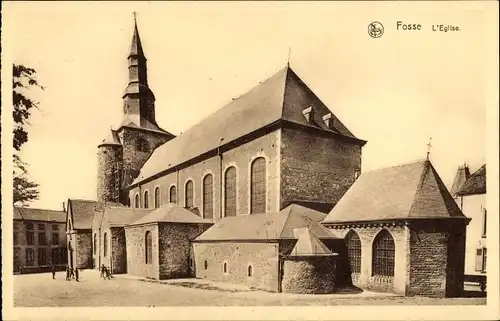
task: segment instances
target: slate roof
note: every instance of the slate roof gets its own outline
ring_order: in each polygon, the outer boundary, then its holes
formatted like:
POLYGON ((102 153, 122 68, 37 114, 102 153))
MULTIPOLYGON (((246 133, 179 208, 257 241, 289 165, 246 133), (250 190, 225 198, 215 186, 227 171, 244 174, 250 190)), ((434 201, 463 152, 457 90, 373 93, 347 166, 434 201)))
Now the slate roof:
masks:
POLYGON ((159 208, 155 209, 146 215, 128 225, 137 225, 153 223, 182 223, 205 224, 213 224, 212 220, 206 219, 200 217, 188 210, 176 204, 171 203, 162 206, 159 208))
POLYGON ((449 193, 453 196, 455 196, 459 191, 470 176, 470 171, 468 167, 469 166, 463 165, 465 166, 459 166, 451 188, 449 193))
POLYGON ((321 240, 317 237, 307 228, 299 228, 294 230, 294 235, 298 240, 291 252, 289 256, 333 256, 334 254, 323 244, 321 240))
POLYGON ((356 138, 332 113, 332 117, 335 130, 329 129, 321 118, 331 112, 295 73, 291 68, 287 66, 268 79, 256 86, 246 93, 232 101, 185 132, 162 145, 157 148, 143 166, 138 177, 133 181, 132 186, 163 171, 165 171, 219 147, 278 121, 283 120, 308 127, 312 127, 354 139, 362 145, 366 142, 356 138), (302 110, 311 106, 315 108, 314 119, 315 125, 309 124, 302 113, 302 110))
POLYGON ((99 202, 91 200, 69 199, 68 202, 68 209, 71 208, 72 220, 74 229, 91 229, 92 227, 93 218, 95 213, 103 211, 105 207, 124 207, 122 204, 109 202, 107 203, 99 202))
POLYGON ((142 47, 142 43, 139 34, 136 19, 134 22, 134 31, 130 49, 129 57, 132 56, 144 56, 143 48, 142 47))
POLYGON ((366 222, 385 220, 448 218, 465 218, 432 165, 429 160, 421 160, 411 163, 377 170, 361 174, 355 182, 328 215, 322 223, 366 222))
POLYGON ((297 238, 293 231, 294 229, 308 227, 311 232, 319 238, 336 238, 333 234, 319 223, 325 218, 326 214, 295 204, 292 204, 279 212, 275 213, 244 215, 233 217, 226 217, 218 221, 210 228, 196 238, 196 241, 220 241, 243 240, 266 240, 293 239, 297 238))
POLYGON ((457 195, 464 196, 469 195, 486 194, 486 163, 470 176, 457 193, 457 195))
POLYGON ((21 220, 45 221, 48 222, 57 222, 64 223, 66 220, 66 211, 51 210, 31 208, 14 206, 14 219, 21 220))
POLYGON ((133 208, 123 207, 110 207, 104 210, 103 220, 105 220, 109 226, 114 227, 123 227, 132 223, 133 223, 151 213, 154 209, 133 208))

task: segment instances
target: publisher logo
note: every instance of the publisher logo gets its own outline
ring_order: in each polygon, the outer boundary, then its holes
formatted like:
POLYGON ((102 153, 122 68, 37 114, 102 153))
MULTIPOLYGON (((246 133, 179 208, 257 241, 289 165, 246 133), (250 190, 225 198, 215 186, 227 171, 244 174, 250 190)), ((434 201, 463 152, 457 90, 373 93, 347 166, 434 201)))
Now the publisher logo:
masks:
POLYGON ((373 38, 378 38, 382 36, 384 32, 384 28, 382 24, 380 22, 376 21, 372 22, 371 22, 368 27, 368 34, 373 38))

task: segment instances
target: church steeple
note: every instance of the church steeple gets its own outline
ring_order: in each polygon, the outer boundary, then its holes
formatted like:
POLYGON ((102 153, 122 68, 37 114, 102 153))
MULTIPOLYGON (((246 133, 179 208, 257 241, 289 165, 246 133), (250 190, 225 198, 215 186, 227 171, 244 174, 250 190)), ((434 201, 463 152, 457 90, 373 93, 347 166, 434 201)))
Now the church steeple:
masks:
POLYGON ((124 115, 127 121, 132 121, 136 126, 154 129, 150 127, 158 127, 155 118, 155 105, 154 107, 155 97, 148 85, 147 68, 147 60, 144 53, 137 25, 136 15, 134 11, 134 28, 132 40, 128 57, 129 81, 128 85, 123 95, 124 103, 124 115))

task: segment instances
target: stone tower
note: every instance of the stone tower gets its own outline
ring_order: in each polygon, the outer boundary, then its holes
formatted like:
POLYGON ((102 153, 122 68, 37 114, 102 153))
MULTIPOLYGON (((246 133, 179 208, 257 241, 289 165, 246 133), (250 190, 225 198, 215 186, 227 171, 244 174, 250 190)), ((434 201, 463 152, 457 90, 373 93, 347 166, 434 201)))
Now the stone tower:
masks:
POLYGON ((137 176, 144 162, 157 147, 175 137, 175 136, 159 127, 155 118, 155 97, 148 85, 147 70, 147 60, 144 54, 136 21, 134 17, 134 30, 128 59, 129 79, 128 85, 123 94, 123 110, 124 118, 116 130, 112 130, 98 147, 97 201, 118 202, 129 205, 128 194, 122 189, 129 185, 137 176))

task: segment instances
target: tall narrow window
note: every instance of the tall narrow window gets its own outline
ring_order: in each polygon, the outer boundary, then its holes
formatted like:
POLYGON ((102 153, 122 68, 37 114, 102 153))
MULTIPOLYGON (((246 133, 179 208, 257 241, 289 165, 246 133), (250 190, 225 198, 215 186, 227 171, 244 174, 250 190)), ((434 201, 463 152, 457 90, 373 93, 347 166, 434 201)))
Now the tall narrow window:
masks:
POLYGON ((227 263, 225 262, 224 261, 223 268, 224 273, 227 273, 227 263))
POLYGON ((150 231, 147 231, 145 237, 145 263, 147 264, 151 264, 152 262, 152 235, 150 231))
POLYGON ((386 230, 382 230, 375 238, 373 242, 372 274, 373 275, 390 276, 394 276, 395 250, 395 246, 394 241, 390 233, 386 230))
POLYGON ((185 188, 185 207, 188 208, 192 208, 193 206, 193 181, 190 180, 186 183, 185 188))
POLYGON ((360 239, 358 235, 355 231, 351 230, 347 234, 345 238, 348 254, 349 264, 350 262, 351 273, 360 273, 361 269, 361 243, 360 239))
POLYGON ((176 204, 177 203, 177 199, 176 186, 172 186, 170 187, 169 196, 169 202, 172 203, 176 204))
POLYGON ((252 268, 252 266, 250 265, 249 264, 247 273, 248 277, 252 277, 252 271, 253 273, 252 268))
POLYGON ((487 248, 484 248, 483 251, 482 256, 483 254, 482 267, 482 271, 485 272, 486 272, 486 268, 487 252, 487 248))
POLYGON ((39 233, 38 236, 38 245, 46 245, 46 238, 45 233, 39 233))
POLYGON ((155 188, 154 199, 154 204, 155 208, 159 208, 160 206, 160 188, 158 187, 155 188))
POLYGON ((136 193, 134 202, 135 208, 139 208, 140 206, 139 194, 137 194, 136 193))
POLYGON ((127 204, 128 207, 132 206, 131 205, 131 199, 132 198, 128 197, 127 204))
POLYGON ((227 217, 232 216, 236 216, 236 171, 235 167, 230 167, 226 170, 225 177, 224 185, 225 195, 224 201, 225 207, 225 216, 227 217))
POLYGON ((149 206, 149 195, 148 191, 145 191, 144 194, 144 208, 146 208, 146 210, 149 206))
POLYGON ((264 213, 266 209, 266 162, 264 158, 261 157, 254 160, 251 165, 251 213, 264 213))
POLYGON ((96 255, 97 249, 97 235, 95 232, 93 240, 93 251, 94 255, 96 255))
POLYGON ((105 231, 104 236, 103 249, 103 253, 104 257, 107 257, 108 247, 108 236, 106 232, 105 231))
POLYGON ((204 262, 204 269, 206 270, 208 267, 208 263, 206 259, 204 262))
POLYGON ((59 243, 59 234, 57 233, 53 233, 52 236, 52 245, 58 245, 59 243))
POLYGON ((213 178, 211 174, 209 174, 204 177, 203 182, 203 217, 205 218, 209 218, 209 219, 213 218, 213 178))
POLYGON ((487 223, 487 210, 485 209, 483 209, 483 213, 482 236, 484 238, 486 237, 487 223))
POLYGON ((25 251, 25 257, 26 265, 30 266, 34 265, 34 249, 30 248, 27 248, 25 251))

